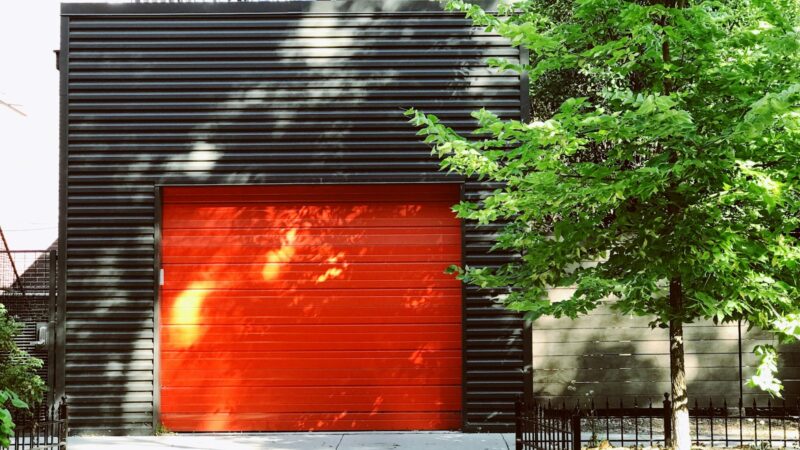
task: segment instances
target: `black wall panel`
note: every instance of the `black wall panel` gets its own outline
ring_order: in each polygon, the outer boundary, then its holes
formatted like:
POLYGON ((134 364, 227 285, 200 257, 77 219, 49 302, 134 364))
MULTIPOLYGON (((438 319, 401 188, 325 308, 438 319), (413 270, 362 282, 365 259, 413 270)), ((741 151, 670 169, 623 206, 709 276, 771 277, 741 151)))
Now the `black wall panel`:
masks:
MULTIPOLYGON (((471 111, 484 106, 505 117, 521 117, 520 76, 488 69, 486 57, 517 59, 521 56, 502 39, 475 29, 459 14, 442 12, 434 2, 301 2, 210 4, 68 4, 63 6, 61 64, 62 78, 62 153, 61 208, 62 300, 65 307, 65 389, 70 405, 71 427, 76 433, 129 434, 152 433, 158 404, 155 323, 157 186, 170 185, 381 182, 464 182, 443 172, 401 112, 412 105, 434 114, 461 131, 472 129, 471 111)), ((512 423, 513 400, 523 388, 523 333, 521 320, 494 303, 490 294, 465 289, 465 431, 508 431, 512 423)), ((470 264, 494 264, 503 255, 487 255, 494 230, 465 224, 465 261, 470 264)), ((464 196, 477 199, 489 186, 467 181, 464 196)))

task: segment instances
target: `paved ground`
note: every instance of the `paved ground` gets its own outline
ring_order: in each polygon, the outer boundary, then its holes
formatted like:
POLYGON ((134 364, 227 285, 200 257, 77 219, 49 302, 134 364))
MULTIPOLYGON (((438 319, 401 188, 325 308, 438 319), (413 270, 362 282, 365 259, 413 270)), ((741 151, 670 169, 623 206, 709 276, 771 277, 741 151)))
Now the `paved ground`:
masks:
POLYGON ((190 435, 173 435, 153 437, 73 437, 68 440, 68 450, 256 450, 508 450, 514 447, 513 435, 503 434, 467 434, 452 432, 426 432, 390 433, 368 432, 366 433, 289 433, 190 435))

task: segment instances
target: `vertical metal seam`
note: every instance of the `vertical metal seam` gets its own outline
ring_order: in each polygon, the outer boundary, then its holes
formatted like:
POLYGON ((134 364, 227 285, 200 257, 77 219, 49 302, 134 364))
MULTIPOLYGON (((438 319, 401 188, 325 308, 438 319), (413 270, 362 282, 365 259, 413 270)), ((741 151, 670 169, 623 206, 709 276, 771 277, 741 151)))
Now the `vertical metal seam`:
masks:
MULTIPOLYGON (((523 394, 527 403, 531 405, 533 398, 533 345, 532 322, 526 320, 523 314, 522 321, 523 356, 522 360, 523 364, 522 371, 523 383, 523 394)), ((520 104, 521 122, 526 123, 531 120, 530 87, 530 80, 527 72, 524 69, 520 74, 520 104)), ((528 49, 523 46, 519 46, 519 51, 520 64, 523 68, 529 64, 530 55, 528 49)))
POLYGON ((59 120, 60 124, 59 135, 59 215, 57 294, 57 317, 55 351, 56 355, 54 361, 58 367, 55 373, 53 397, 58 401, 66 394, 66 312, 67 246, 67 212, 68 152, 69 148, 68 139, 68 105, 69 49, 69 17, 61 16, 61 41, 59 59, 60 72, 59 95, 60 102, 59 109, 59 120))
MULTIPOLYGON (((467 414, 468 405, 467 400, 467 351, 468 347, 467 342, 467 292, 465 283, 461 281, 461 308, 462 320, 461 324, 462 344, 462 379, 461 402, 462 430, 466 431, 468 427, 467 414)), ((466 263, 466 234, 465 219, 460 219, 461 243, 461 268, 465 267, 466 263)), ((459 198, 459 202, 465 201, 466 180, 460 184, 459 198)))
MULTIPOLYGON (((48 386, 54 386, 56 373, 55 353, 57 329, 58 323, 56 317, 57 285, 58 279, 56 275, 58 268, 58 251, 52 248, 48 253, 48 285, 49 289, 48 296, 48 305, 47 348, 47 378, 48 386)), ((46 406, 48 411, 55 405, 56 399, 53 390, 46 393, 46 406)))
MULTIPOLYGON (((530 82, 528 73, 523 70, 520 74, 520 104, 521 120, 524 122, 529 122, 532 114, 530 100, 530 82)), ((520 65, 524 67, 529 64, 529 51, 527 48, 520 46, 519 51, 520 65)))
POLYGON ((161 188, 155 185, 154 190, 154 209, 155 213, 154 222, 154 286, 153 309, 153 383, 152 427, 154 433, 158 430, 160 423, 160 333, 161 275, 161 245, 162 235, 161 231, 162 219, 162 201, 161 188))
POLYGON ((532 322, 526 319, 523 314, 522 322, 523 354, 523 383, 524 381, 523 392, 524 398, 527 404, 532 404, 534 394, 533 377, 533 332, 533 326, 532 322))
POLYGON ((743 367, 743 352, 742 329, 742 321, 740 318, 737 323, 738 359, 739 396, 740 398, 740 403, 744 397, 744 390, 743 367))

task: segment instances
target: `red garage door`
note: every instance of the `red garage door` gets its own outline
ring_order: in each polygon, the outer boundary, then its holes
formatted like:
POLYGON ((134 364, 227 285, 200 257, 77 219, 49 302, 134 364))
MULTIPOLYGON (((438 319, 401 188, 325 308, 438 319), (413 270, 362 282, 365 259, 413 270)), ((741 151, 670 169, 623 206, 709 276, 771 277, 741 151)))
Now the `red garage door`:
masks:
POLYGON ((162 257, 164 272, 160 312, 161 420, 168 429, 176 431, 386 430, 451 429, 460 428, 461 390, 461 285, 444 268, 461 261, 460 224, 449 208, 459 199, 457 185, 318 185, 304 186, 168 188, 164 189, 162 257))

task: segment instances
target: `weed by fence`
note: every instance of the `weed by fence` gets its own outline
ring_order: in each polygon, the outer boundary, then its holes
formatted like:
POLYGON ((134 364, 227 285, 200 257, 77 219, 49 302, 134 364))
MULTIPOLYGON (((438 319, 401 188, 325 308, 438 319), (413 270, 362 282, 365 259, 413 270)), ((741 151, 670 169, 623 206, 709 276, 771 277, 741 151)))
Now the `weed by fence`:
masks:
MULTIPOLYGON (((595 447, 604 440, 614 447, 667 446, 672 445, 671 426, 671 404, 667 393, 660 405, 654 406, 652 401, 642 404, 635 400, 632 407, 623 405, 621 401, 615 406, 608 399, 598 406, 593 398, 583 404, 577 402, 571 406, 564 402, 559 405, 551 402, 535 401, 529 406, 518 400, 516 407, 516 450, 577 450, 588 447, 595 447)), ((769 447, 800 448, 800 397, 792 402, 767 400, 766 405, 758 405, 755 400, 747 406, 741 401, 732 407, 725 402, 715 405, 710 399, 704 406, 697 401, 690 409, 692 440, 694 444, 712 447, 769 447)))

